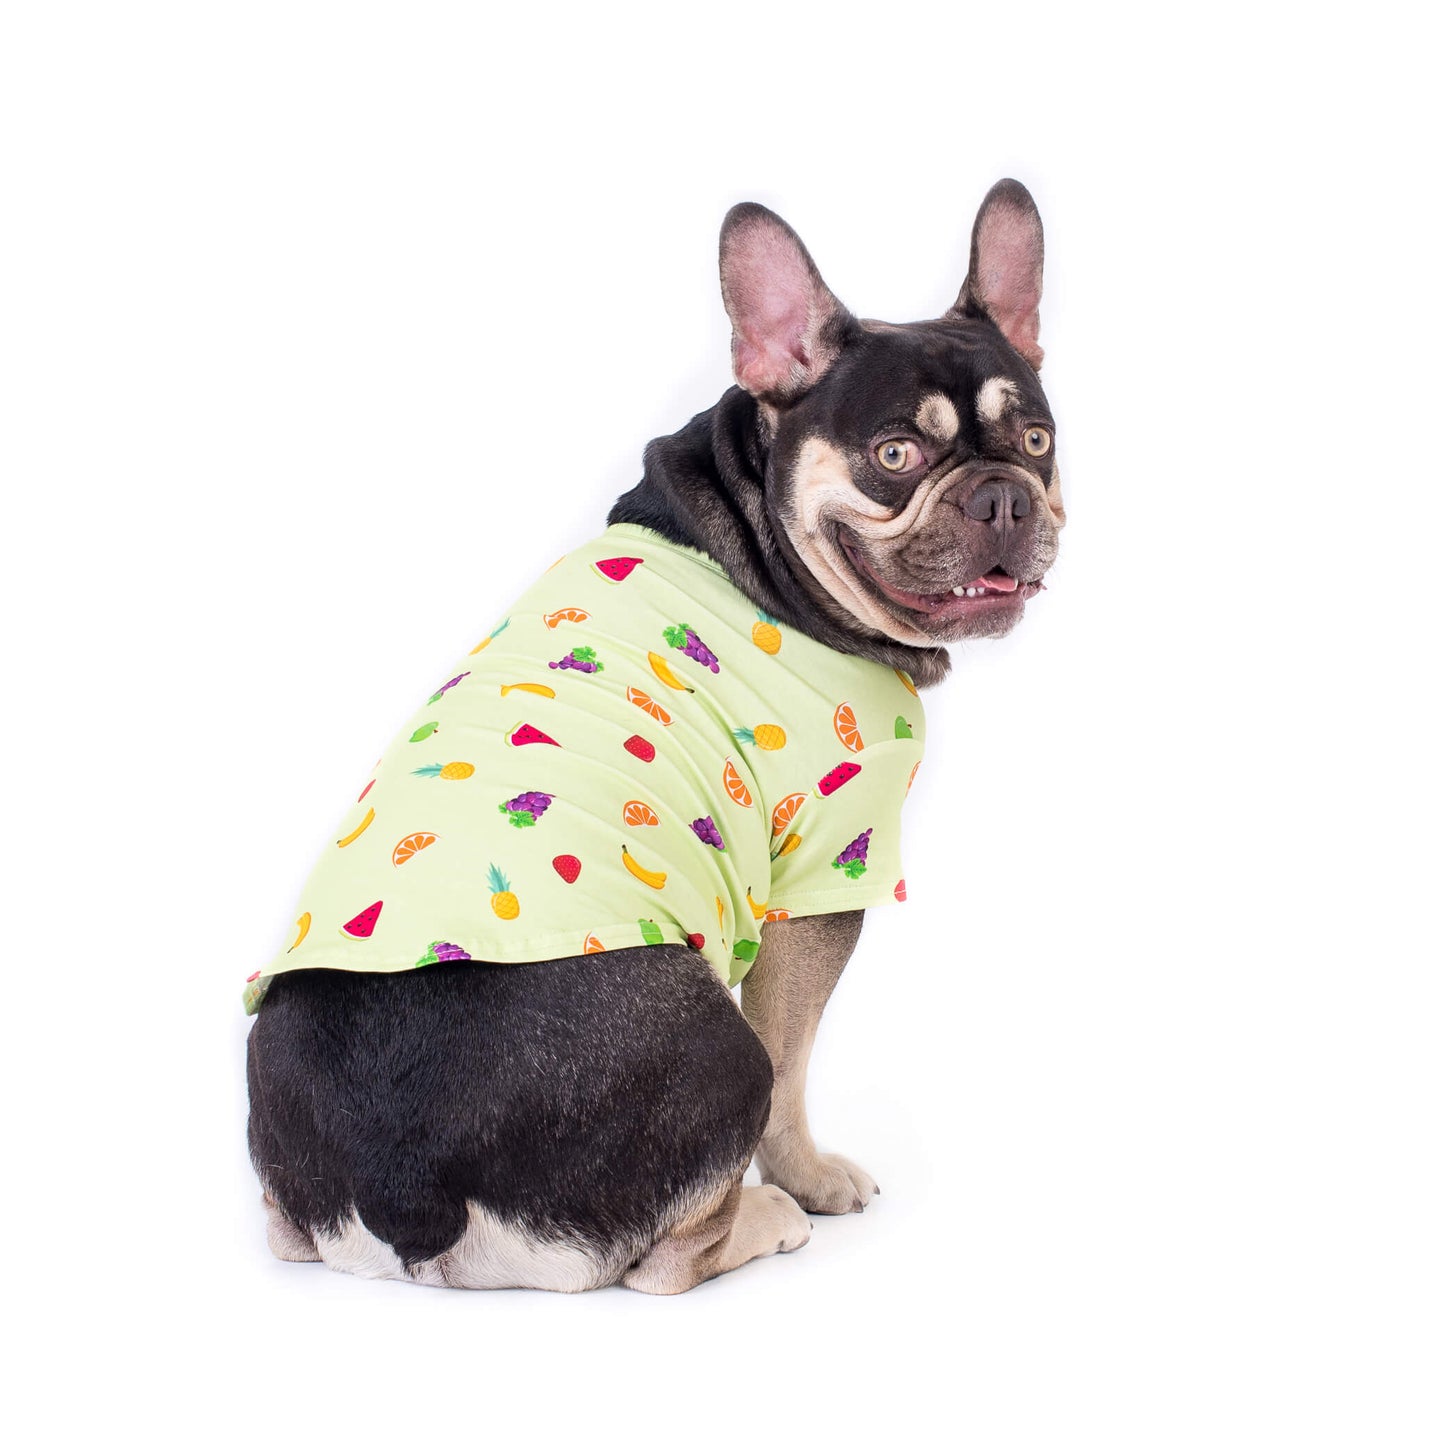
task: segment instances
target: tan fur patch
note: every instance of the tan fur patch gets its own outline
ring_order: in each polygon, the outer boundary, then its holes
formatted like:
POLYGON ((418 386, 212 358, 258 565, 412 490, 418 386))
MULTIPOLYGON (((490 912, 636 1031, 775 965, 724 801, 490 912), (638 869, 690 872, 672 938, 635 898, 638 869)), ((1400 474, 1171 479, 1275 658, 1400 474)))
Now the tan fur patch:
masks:
POLYGON ((1004 377, 992 377, 984 382, 977 395, 976 408, 979 419, 986 424, 996 423, 1000 420, 1007 406, 1019 398, 1016 384, 1004 377))
POLYGON ((941 393, 933 393, 924 398, 917 411, 915 419, 919 428, 936 441, 946 444, 953 441, 958 434, 960 421, 957 411, 952 401, 941 393))
POLYGON ((1062 498, 1060 469, 1055 461, 1049 485, 1045 493, 1046 502, 1058 528, 1062 528, 1067 520, 1062 498))
POLYGON ((916 526, 938 491, 938 485, 918 487, 902 512, 896 515, 855 488, 846 457, 823 437, 810 437, 801 448, 795 469, 792 511, 783 519, 788 536, 806 566, 828 592, 864 623, 884 635, 913 646, 934 646, 933 637, 892 614, 855 573, 834 536, 834 525, 841 525, 874 543, 897 539, 916 526))

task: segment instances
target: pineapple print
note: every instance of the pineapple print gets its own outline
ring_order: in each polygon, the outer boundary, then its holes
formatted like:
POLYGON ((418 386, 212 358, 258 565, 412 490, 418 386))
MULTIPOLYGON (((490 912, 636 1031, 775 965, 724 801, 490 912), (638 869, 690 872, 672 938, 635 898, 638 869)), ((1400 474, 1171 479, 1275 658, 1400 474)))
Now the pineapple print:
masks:
POLYGON ((492 895, 491 904, 494 913, 503 921, 515 920, 519 916, 520 906, 516 895, 510 891, 510 882, 494 863, 489 867, 488 880, 492 895))
POLYGON ((508 627, 511 618, 507 618, 492 632, 472 649, 470 655, 474 655, 482 651, 503 631, 508 627))
POLYGON ((774 751, 782 749, 786 744, 786 735, 782 727, 769 723, 763 723, 751 728, 734 729, 733 735, 739 741, 750 745, 754 745, 764 751, 774 751))
POLYGON ((758 622, 753 626, 751 635, 753 643, 761 650, 769 655, 778 655, 782 644, 782 637, 778 627, 778 620, 765 612, 757 611, 758 622))
POLYGON ((466 762, 453 761, 445 765, 431 765, 413 770, 413 775, 421 777, 439 777, 444 780, 463 780, 471 777, 475 771, 474 765, 466 762))

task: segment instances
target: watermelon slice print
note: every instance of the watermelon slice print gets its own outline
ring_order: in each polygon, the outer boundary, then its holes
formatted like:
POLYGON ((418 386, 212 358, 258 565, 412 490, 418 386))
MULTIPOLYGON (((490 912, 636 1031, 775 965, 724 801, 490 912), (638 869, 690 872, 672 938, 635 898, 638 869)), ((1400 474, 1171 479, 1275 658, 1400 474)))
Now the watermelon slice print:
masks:
POLYGON ((836 766, 819 780, 816 790, 820 797, 828 797, 861 772, 861 765, 850 761, 845 761, 836 766))
POLYGON ((347 936, 360 939, 366 939, 372 936, 383 905, 383 901, 377 901, 364 910, 351 920, 342 926, 341 931, 347 936))
POLYGON ((642 565, 644 559, 633 557, 617 557, 593 562, 594 568, 602 578, 611 583, 621 583, 629 577, 636 566, 642 565))
POLYGON ((555 740, 532 725, 528 724, 519 724, 505 736, 508 744, 519 747, 531 744, 544 744, 554 746, 561 746, 555 740))

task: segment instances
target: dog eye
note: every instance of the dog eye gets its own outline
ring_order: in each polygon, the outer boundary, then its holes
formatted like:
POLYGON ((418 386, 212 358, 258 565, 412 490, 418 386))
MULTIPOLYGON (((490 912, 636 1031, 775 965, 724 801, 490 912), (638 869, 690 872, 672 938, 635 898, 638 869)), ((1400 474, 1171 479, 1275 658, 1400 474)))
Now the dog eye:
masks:
POLYGON ((1036 458, 1045 456, 1051 448, 1052 442, 1050 434, 1044 429, 1040 427, 1030 427, 1023 433, 1023 446, 1028 455, 1036 458))
POLYGON ((893 439, 879 445, 875 450, 875 456, 881 466, 889 472, 898 473, 909 470, 919 465, 922 459, 919 449, 913 442, 901 439, 893 439))

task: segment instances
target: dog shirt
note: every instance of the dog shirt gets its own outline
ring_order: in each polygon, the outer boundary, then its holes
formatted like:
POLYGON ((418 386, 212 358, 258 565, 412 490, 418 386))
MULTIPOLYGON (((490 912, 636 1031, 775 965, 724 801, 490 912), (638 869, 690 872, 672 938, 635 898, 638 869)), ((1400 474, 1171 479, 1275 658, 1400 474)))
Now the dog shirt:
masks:
POLYGON ((245 1007, 255 1013, 272 976, 304 967, 391 973, 450 959, 520 964, 646 944, 688 943, 732 986, 742 978, 758 951, 761 925, 771 919, 854 910, 906 897, 899 852, 900 813, 923 753, 923 714, 913 683, 903 672, 837 652, 759 611, 710 557, 624 523, 557 562, 440 684, 391 743, 305 885, 293 942, 246 983, 245 1007))

